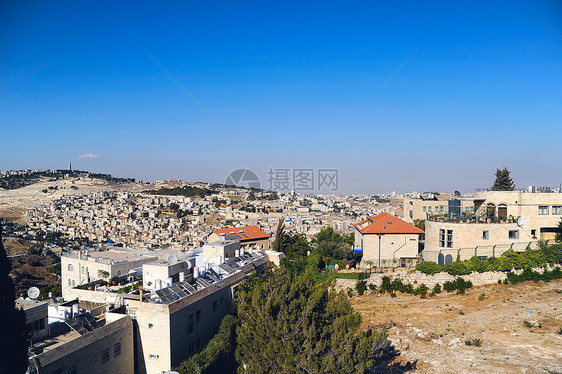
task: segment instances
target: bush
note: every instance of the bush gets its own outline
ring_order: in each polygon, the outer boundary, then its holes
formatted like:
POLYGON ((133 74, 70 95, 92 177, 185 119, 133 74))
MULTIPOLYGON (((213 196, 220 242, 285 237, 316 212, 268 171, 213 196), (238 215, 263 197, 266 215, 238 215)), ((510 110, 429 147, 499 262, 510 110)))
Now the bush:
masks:
POLYGON ((421 272, 425 274, 432 275, 443 271, 442 266, 434 262, 429 261, 425 261, 416 265, 416 270, 421 272))
POLYGON ((355 279, 360 280, 367 279, 369 278, 371 274, 367 272, 346 273, 344 273, 336 272, 335 275, 336 278, 345 279, 355 279))
POLYGON ((468 289, 472 287, 473 286, 471 281, 465 281, 463 278, 460 277, 456 278, 452 281, 448 281, 444 283, 443 288, 445 291, 450 292, 457 291, 457 294, 464 294, 466 289, 468 289))
POLYGON ((466 340, 465 343, 467 346, 471 346, 480 347, 482 345, 482 341, 479 339, 472 339, 470 340, 466 340))
POLYGON ((543 273, 541 273, 534 271, 527 267, 522 273, 518 275, 513 272, 508 272, 506 280, 514 284, 530 280, 537 282, 540 280, 547 282, 556 279, 562 278, 562 270, 558 267, 557 267, 550 271, 544 269, 543 273))
POLYGON ((545 266, 548 264, 558 264, 562 263, 562 244, 548 247, 542 244, 539 249, 535 250, 528 248, 522 252, 515 252, 512 248, 505 252, 499 257, 492 257, 482 260, 475 256, 469 260, 461 261, 458 259, 454 262, 443 266, 429 261, 422 262, 416 266, 416 270, 428 275, 433 275, 440 272, 446 272, 453 276, 460 275, 466 275, 472 272, 499 271, 507 272, 516 269, 521 269, 545 266))
POLYGON ((438 282, 434 287, 432 291, 432 295, 440 294, 442 291, 441 286, 438 282))
POLYGON ((376 285, 371 283, 372 284, 368 284, 369 289, 373 292, 376 290, 376 285))
POLYGON ((367 285, 366 281, 358 281, 355 286, 355 289, 359 295, 363 295, 363 294, 367 289, 367 285))
POLYGON ((415 289, 415 294, 418 295, 422 295, 427 294, 427 293, 429 289, 426 285, 422 283, 422 284, 415 289))

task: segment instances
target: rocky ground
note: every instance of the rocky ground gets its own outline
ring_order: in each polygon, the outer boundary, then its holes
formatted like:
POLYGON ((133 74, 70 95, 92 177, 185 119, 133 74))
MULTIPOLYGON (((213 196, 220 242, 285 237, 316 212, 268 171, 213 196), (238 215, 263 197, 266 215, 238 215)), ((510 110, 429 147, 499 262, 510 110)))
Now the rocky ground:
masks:
POLYGON ((562 279, 548 283, 527 282, 516 285, 492 285, 476 287, 461 295, 443 293, 423 300, 419 296, 403 295, 393 298, 368 292, 362 296, 354 296, 351 300, 353 307, 362 314, 365 325, 388 326, 389 338, 399 353, 388 372, 435 373, 562 373, 562 279))

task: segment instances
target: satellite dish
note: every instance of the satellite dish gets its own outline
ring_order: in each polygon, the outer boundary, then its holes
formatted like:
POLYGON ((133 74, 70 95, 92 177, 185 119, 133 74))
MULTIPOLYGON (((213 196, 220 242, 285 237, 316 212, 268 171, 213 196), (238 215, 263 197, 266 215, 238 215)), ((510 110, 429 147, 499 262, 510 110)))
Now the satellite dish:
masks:
POLYGON ((523 225, 523 219, 521 218, 520 217, 517 221, 517 225, 520 227, 524 226, 523 225))
POLYGON ((32 287, 30 288, 29 289, 27 293, 28 295, 31 299, 36 299, 40 294, 40 290, 36 287, 32 287))
POLYGON ((168 261, 170 265, 172 265, 176 264, 178 260, 176 256, 174 255, 170 255, 169 254, 167 262, 168 261))
POLYGON ((163 258, 165 261, 169 261, 170 254, 164 254, 163 258))

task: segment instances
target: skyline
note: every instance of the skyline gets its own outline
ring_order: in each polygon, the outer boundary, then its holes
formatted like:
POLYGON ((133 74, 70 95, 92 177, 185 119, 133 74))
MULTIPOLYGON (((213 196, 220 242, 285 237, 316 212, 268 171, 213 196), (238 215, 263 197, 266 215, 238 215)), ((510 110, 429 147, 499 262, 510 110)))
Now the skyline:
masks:
POLYGON ((562 108, 562 9, 555 1, 536 4, 514 2, 508 8, 482 2, 472 3, 470 9, 446 3, 423 4, 404 3, 402 7, 386 7, 354 3, 339 7, 286 4, 281 8, 262 4, 184 5, 166 8, 111 6, 98 2, 85 10, 72 3, 50 8, 43 4, 30 9, 21 4, 3 4, 1 23, 0 123, 4 134, 0 151, 0 170, 17 169, 64 168, 71 160, 73 168, 144 180, 177 179, 223 183, 230 171, 243 167, 256 171, 264 182, 268 168, 336 168, 340 170, 340 193, 370 193, 459 190, 464 193, 492 185, 496 168, 509 167, 517 189, 532 185, 558 186, 561 181, 562 108))

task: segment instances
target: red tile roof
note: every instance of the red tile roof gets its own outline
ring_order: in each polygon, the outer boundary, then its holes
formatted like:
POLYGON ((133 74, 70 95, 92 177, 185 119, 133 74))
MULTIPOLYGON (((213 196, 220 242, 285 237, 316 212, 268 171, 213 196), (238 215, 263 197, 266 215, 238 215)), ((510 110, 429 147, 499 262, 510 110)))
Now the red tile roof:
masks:
POLYGON ((365 234, 423 234, 423 231, 397 217, 394 216, 388 213, 383 213, 369 218, 353 225, 362 233, 365 234))
POLYGON ((212 231, 219 236, 234 240, 247 241, 245 240, 268 239, 269 235, 258 227, 254 225, 255 226, 236 227, 232 228, 216 229, 212 231))

